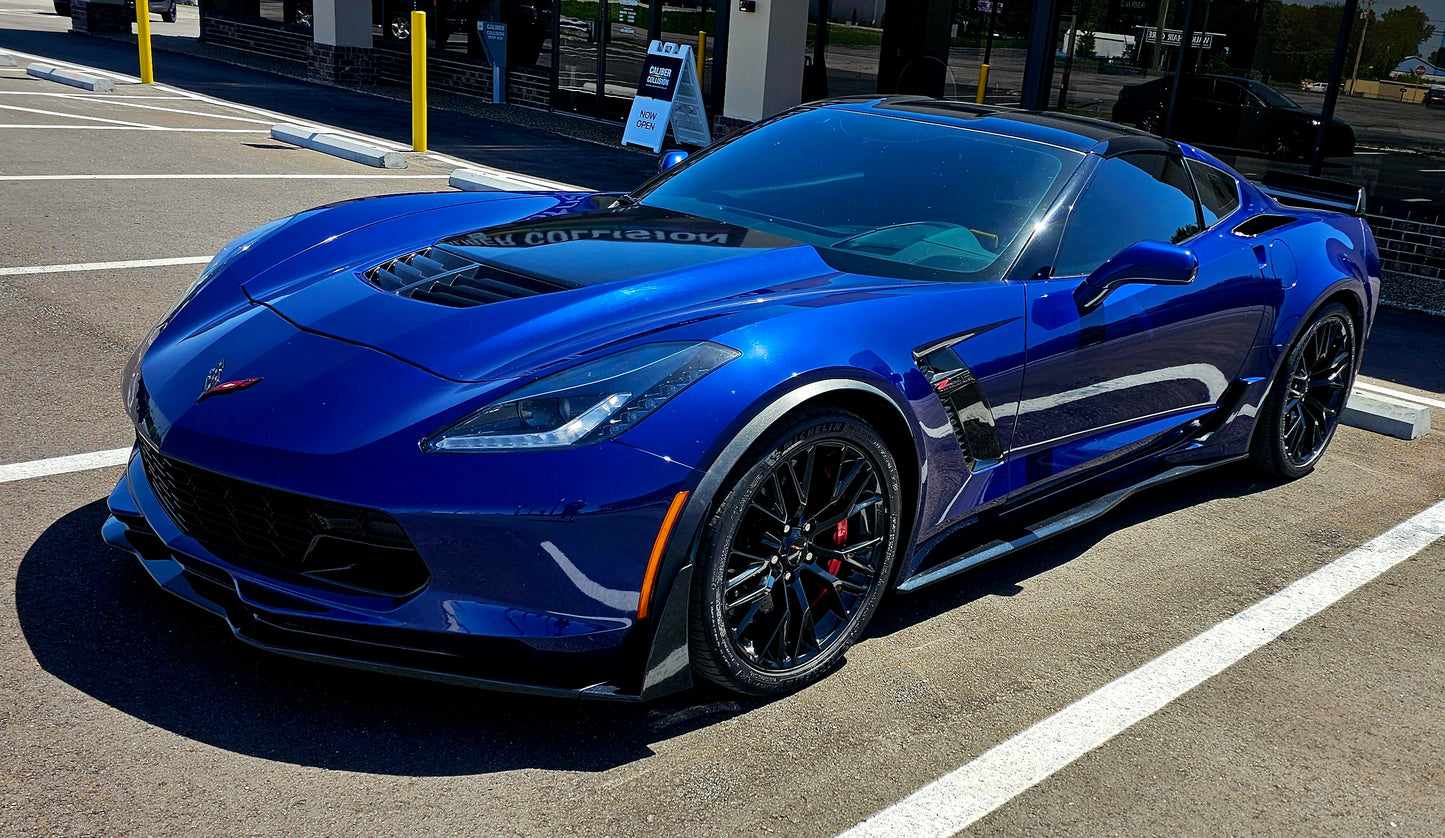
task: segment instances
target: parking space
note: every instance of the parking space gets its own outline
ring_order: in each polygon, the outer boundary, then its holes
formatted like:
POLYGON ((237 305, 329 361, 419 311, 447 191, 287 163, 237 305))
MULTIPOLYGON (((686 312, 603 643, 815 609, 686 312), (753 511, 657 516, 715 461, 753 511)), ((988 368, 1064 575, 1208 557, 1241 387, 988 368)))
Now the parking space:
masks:
MULTIPOLYGON (((892 597, 841 670, 803 693, 771 702, 741 701, 700 690, 645 706, 610 706, 521 698, 333 669, 264 655, 234 641, 219 622, 169 599, 134 564, 98 539, 114 466, 0 483, 0 835, 244 834, 265 835, 834 835, 1356 548, 1445 498, 1445 431, 1410 443, 1344 427, 1318 472, 1281 486, 1236 469, 1207 474, 1137 498, 1072 535, 911 597, 892 597)), ((132 85, 107 98, 8 74, 0 74, 0 186, 0 465, 120 448, 132 437, 117 394, 121 368, 132 347, 201 269, 199 262, 241 231, 304 207, 365 195, 443 189, 453 161, 414 159, 409 169, 386 173, 269 141, 255 112, 132 85), (197 262, 93 268, 94 264, 192 258, 197 262), (92 265, 92 270, 30 270, 58 265, 92 265)), ((1445 824, 1439 757, 1445 676, 1439 615, 1445 604, 1445 544, 1438 541, 972 824, 966 835, 1442 835, 1445 824)), ((1445 337, 1440 321, 1392 314, 1381 319, 1366 365, 1366 383, 1445 401, 1445 366, 1419 351, 1445 337)))

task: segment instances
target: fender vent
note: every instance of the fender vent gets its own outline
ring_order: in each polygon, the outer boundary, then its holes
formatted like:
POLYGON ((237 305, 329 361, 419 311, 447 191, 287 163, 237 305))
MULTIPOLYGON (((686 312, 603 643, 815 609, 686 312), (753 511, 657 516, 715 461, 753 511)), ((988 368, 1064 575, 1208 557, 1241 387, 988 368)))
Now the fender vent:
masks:
POLYGON ((944 346, 920 355, 915 353, 916 364, 941 402, 957 441, 970 469, 975 472, 997 465, 1002 459, 1001 443, 996 430, 993 413, 981 386, 952 346, 944 346))
POLYGON ((363 273, 364 278, 378 289, 414 300, 452 307, 465 308, 567 290, 570 286, 517 273, 479 262, 453 249, 438 245, 387 261, 363 273))

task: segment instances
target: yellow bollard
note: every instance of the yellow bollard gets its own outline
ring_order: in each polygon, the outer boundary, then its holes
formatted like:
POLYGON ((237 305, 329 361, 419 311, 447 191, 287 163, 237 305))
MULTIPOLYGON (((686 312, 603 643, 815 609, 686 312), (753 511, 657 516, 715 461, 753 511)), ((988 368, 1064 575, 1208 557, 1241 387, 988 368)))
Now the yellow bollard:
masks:
POLYGON ((411 16, 411 29, 410 38, 412 47, 411 88, 413 119, 413 152, 426 152, 428 131, 427 118, 427 58, 426 13, 421 11, 412 11, 411 16))
POLYGON ((704 72, 704 63, 705 59, 704 55, 706 47, 706 35, 705 31, 699 31, 697 39, 697 48, 695 57, 699 84, 701 86, 704 72))
POLYGON ((149 22, 149 10, 147 0, 137 0, 135 5, 137 24, 137 40, 139 52, 140 74, 141 80, 145 85, 154 83, 149 22))
POLYGON ((976 99, 977 104, 985 104, 985 95, 989 71, 989 64, 980 64, 979 78, 976 99))

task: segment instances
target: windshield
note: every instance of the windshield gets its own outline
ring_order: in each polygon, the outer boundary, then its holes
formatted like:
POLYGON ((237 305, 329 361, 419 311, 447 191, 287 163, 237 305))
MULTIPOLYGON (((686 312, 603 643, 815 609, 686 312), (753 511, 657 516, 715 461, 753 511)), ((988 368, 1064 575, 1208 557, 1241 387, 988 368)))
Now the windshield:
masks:
POLYGON ((825 108, 796 114, 742 135, 685 164, 636 195, 645 204, 787 236, 835 255, 852 254, 946 272, 979 273, 1000 262, 1034 213, 1063 185, 1061 175, 1074 170, 1083 155, 1047 145, 919 120, 825 108))
POLYGON ((1269 106, 1283 108, 1298 109, 1302 107, 1274 88, 1261 82, 1251 80, 1247 82, 1249 89, 1264 101, 1269 106))

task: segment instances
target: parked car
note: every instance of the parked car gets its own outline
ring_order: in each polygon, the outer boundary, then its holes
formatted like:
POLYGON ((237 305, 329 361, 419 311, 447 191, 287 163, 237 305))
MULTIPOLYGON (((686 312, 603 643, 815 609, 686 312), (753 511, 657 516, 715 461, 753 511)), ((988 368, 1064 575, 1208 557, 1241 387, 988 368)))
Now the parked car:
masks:
POLYGON ((1326 93, 1329 85, 1325 82, 1317 82, 1302 82, 1300 87, 1301 91, 1326 93))
MULTIPOLYGON (((1198 145, 1258 152, 1279 159, 1291 160, 1310 156, 1320 122, 1319 114, 1305 109, 1272 87, 1256 80, 1214 75, 1185 75, 1175 109, 1172 137, 1198 145)), ((1174 77, 1170 76, 1122 88, 1113 109, 1112 120, 1158 134, 1163 128, 1174 77)), ((1355 139, 1352 127, 1335 117, 1326 131, 1324 153, 1328 157, 1353 156, 1355 139)))
POLYGON ((1303 477, 1325 454, 1348 396, 1379 297, 1380 263, 1357 187, 1295 177, 1272 196, 1198 149, 1091 119, 907 97, 802 106, 693 154, 665 154, 666 170, 631 193, 419 193, 337 203, 268 223, 225 246, 127 362, 121 392, 138 439, 103 523, 105 541, 136 556, 161 588, 227 622, 236 637, 259 648, 315 661, 532 693, 614 699, 655 697, 703 679, 743 694, 770 695, 797 689, 833 671, 890 589, 917 591, 1106 513, 1127 495, 1223 464, 1248 461, 1269 480, 1303 477))
POLYGON ((65 17, 70 17, 70 4, 69 0, 53 0, 54 9, 56 14, 65 17))
POLYGON ((1423 102, 1426 107, 1445 107, 1445 86, 1436 85, 1427 89, 1424 95, 1423 102))
MULTIPOLYGON (((159 15, 164 22, 174 23, 176 19, 176 0, 149 0, 148 7, 150 13, 159 15)), ((135 0, 127 0, 126 6, 133 14, 135 9, 135 0)))

